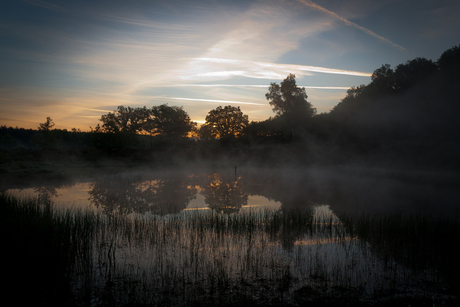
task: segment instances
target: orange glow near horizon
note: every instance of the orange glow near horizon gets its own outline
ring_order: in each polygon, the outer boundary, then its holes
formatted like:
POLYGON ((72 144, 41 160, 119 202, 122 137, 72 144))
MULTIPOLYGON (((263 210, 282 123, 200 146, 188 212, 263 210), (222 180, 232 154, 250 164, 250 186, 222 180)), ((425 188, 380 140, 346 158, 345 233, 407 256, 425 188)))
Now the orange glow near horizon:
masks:
POLYGON ((98 118, 120 106, 140 107, 165 104, 182 106, 195 122, 202 123, 210 110, 229 104, 239 105, 250 121, 262 121, 274 115, 264 96, 271 82, 279 83, 291 73, 296 75, 298 86, 307 88, 309 100, 319 113, 328 112, 344 98, 348 88, 369 83, 373 71, 386 63, 395 66, 417 56, 436 61, 443 51, 457 44, 460 38, 458 13, 460 6, 455 2, 439 1, 428 7, 406 4, 324 0, 318 5, 315 0, 276 1, 213 2, 206 6, 189 3, 185 7, 182 2, 142 1, 134 5, 110 1, 110 11, 99 1, 63 2, 56 5, 46 1, 30 0, 24 1, 9 1, 0 20, 2 35, 0 66, 0 125, 34 130, 50 116, 58 129, 89 131, 99 123, 98 118), (388 15, 395 19, 388 22, 388 15), (427 18, 419 19, 421 13, 427 18))

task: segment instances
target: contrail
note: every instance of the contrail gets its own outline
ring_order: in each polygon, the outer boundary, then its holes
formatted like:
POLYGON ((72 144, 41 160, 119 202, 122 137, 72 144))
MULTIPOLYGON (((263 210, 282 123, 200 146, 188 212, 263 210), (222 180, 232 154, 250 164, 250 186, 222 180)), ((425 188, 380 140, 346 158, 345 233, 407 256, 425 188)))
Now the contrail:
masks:
POLYGON ((347 25, 352 26, 362 31, 367 34, 376 38, 388 44, 401 50, 401 51, 405 51, 407 50, 403 47, 394 43, 391 41, 365 28, 340 16, 335 13, 324 8, 316 4, 309 0, 297 0, 300 2, 304 4, 305 5, 325 13, 333 17, 342 21, 347 25))
POLYGON ((269 68, 280 69, 284 71, 293 71, 293 70, 325 73, 332 74, 336 74, 356 76, 371 77, 372 73, 353 71, 329 68, 323 67, 302 65, 288 64, 282 64, 263 62, 249 61, 229 59, 217 58, 209 58, 204 57, 200 58, 194 58, 195 61, 214 63, 227 64, 243 66, 257 72, 257 69, 264 69, 269 68))
MULTIPOLYGON (((157 85, 150 85, 148 86, 157 87, 232 87, 253 88, 267 88, 270 86, 266 85, 256 85, 246 84, 248 85, 240 84, 177 84, 163 85, 159 84, 157 85)), ((350 87, 328 86, 304 86, 298 85, 298 87, 303 87, 307 89, 314 89, 335 90, 346 90, 350 89, 350 87)))
POLYGON ((73 107, 74 109, 85 110, 99 112, 113 112, 113 109, 112 111, 99 109, 90 108, 80 107, 73 107))
POLYGON ((229 103, 232 104, 239 104, 258 105, 265 106, 265 104, 254 103, 237 101, 231 101, 221 100, 209 99, 191 98, 172 97, 165 97, 163 98, 178 100, 194 101, 209 102, 229 103))

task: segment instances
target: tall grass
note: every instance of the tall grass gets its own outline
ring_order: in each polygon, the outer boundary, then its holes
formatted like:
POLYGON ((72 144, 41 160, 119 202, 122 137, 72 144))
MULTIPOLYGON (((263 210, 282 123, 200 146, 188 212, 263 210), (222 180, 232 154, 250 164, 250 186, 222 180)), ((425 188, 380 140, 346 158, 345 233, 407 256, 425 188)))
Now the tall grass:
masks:
POLYGON ((13 296, 15 301, 36 302, 51 304, 68 303, 72 301, 71 280, 75 270, 81 270, 81 266, 87 261, 91 247, 94 231, 98 224, 98 218, 95 214, 68 211, 60 213, 56 212, 50 203, 39 199, 16 199, 0 193, 0 217, 2 242, 5 259, 4 265, 11 268, 5 276, 7 286, 6 293, 13 296))
POLYGON ((430 275, 429 281, 435 283, 441 288, 450 288, 450 292, 460 293, 460 283, 458 277, 460 273, 460 265, 457 251, 460 247, 460 227, 459 222, 445 218, 420 214, 353 214, 345 213, 339 215, 350 235, 359 237, 363 243, 370 246, 371 251, 388 263, 394 261, 399 263, 410 269, 411 273, 430 275))
MULTIPOLYGON (((250 304, 293 305, 324 302, 335 303, 347 301, 363 304, 368 300, 376 300, 387 297, 389 291, 409 280, 443 282, 435 269, 412 267, 392 256, 391 248, 381 247, 381 243, 368 238, 395 231, 395 239, 400 231, 394 226, 401 224, 382 216, 374 220, 356 216, 344 216, 341 220, 324 207, 289 210, 252 209, 238 214, 223 214, 208 210, 186 211, 173 215, 108 215, 91 211, 61 210, 38 200, 16 199, 0 194, 2 230, 9 264, 16 272, 7 277, 17 282, 10 287, 14 294, 26 293, 34 304, 91 306, 220 305, 245 305, 250 304)), ((419 232, 430 232, 425 227, 435 227, 421 218, 413 218, 409 228, 419 232)), ((422 295, 431 298, 440 293, 427 292, 422 295)), ((458 225, 451 224, 454 230, 458 232, 458 225)), ((417 248, 411 247, 409 253, 417 248)))

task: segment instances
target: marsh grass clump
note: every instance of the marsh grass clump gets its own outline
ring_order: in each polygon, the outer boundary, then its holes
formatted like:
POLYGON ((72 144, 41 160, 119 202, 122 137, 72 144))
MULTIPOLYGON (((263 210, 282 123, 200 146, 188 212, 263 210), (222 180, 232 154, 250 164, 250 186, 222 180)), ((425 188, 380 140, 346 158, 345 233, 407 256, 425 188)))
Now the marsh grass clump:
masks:
POLYGON ((82 267, 87 260, 91 247, 93 231, 98 222, 96 216, 88 213, 74 212, 58 213, 53 207, 51 203, 38 199, 16 199, 1 193, 0 198, 0 222, 2 226, 2 237, 5 265, 14 268, 7 273, 7 293, 15 297, 15 302, 41 302, 45 304, 66 304, 73 299, 70 284, 71 277, 78 266, 82 267), (24 290, 28 295, 23 294, 24 290))
MULTIPOLYGON (((187 210, 177 214, 160 215, 151 213, 123 215, 115 212, 109 214, 95 211, 59 210, 50 203, 35 199, 16 199, 1 193, 1 219, 8 263, 17 270, 7 278, 15 281, 11 286, 12 294, 30 293, 30 302, 48 305, 89 306, 141 306, 174 305, 183 306, 206 305, 280 305, 319 304, 323 302, 337 302, 338 297, 363 305, 367 301, 374 303, 386 298, 404 281, 411 280, 428 272, 432 277, 423 279, 435 283, 445 279, 437 275, 441 266, 432 267, 434 256, 427 256, 423 265, 412 267, 407 264, 417 256, 400 261, 398 252, 407 255, 424 249, 415 245, 421 243, 436 247, 436 237, 459 230, 454 224, 434 224, 422 217, 413 217, 407 220, 396 217, 344 216, 337 217, 325 206, 290 210, 247 208, 238 213, 221 213, 211 210, 187 210), (397 246, 415 234, 422 235, 403 251, 397 250, 397 246)), ((433 296, 433 291, 424 296, 433 296)))
POLYGON ((458 222, 440 217, 421 214, 366 214, 341 214, 340 218, 344 224, 346 230, 353 236, 359 237, 362 243, 370 247, 369 249, 388 264, 395 262, 401 264, 412 273, 424 277, 427 283, 438 286, 441 292, 460 293, 460 286, 458 279, 460 268, 456 255, 456 251, 460 245, 460 226, 458 222))

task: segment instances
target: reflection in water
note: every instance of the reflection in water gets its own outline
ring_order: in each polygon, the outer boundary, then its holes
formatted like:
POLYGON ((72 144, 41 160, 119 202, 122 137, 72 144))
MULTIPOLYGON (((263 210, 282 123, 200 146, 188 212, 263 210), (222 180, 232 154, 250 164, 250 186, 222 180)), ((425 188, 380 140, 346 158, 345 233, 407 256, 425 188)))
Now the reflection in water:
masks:
POLYGON ((193 207, 206 206, 220 212, 239 212, 242 206, 251 205, 254 197, 259 197, 260 205, 268 201, 279 202, 284 209, 311 206, 317 204, 328 204, 336 212, 365 211, 371 213, 392 213, 396 212, 437 214, 460 219, 458 200, 460 196, 459 178, 436 173, 421 174, 410 172, 391 173, 387 176, 379 172, 351 170, 350 171, 323 169, 299 170, 274 170, 241 168, 236 180, 233 172, 222 173, 191 173, 172 171, 167 173, 145 172, 121 173, 117 175, 108 175, 90 182, 78 182, 78 187, 46 182, 41 186, 30 185, 21 187, 2 187, 3 190, 18 196, 34 192, 34 197, 38 197, 43 201, 51 201, 58 205, 76 203, 83 208, 87 190, 91 190, 89 199, 98 207, 108 211, 118 210, 122 212, 157 212, 161 214, 177 212, 185 208, 190 200, 195 199, 197 190, 203 191, 198 201, 194 202, 193 207))
POLYGON ((205 196, 205 202, 209 207, 209 208, 221 213, 232 213, 237 212, 248 203, 248 193, 244 191, 240 181, 241 177, 235 179, 231 176, 220 175, 216 173, 208 176, 207 184, 202 188, 201 194, 205 196))
POLYGON ((196 197, 197 191, 195 187, 191 187, 186 177, 175 176, 156 180, 146 181, 133 181, 125 178, 107 177, 90 184, 90 201, 98 208, 102 208, 105 213, 113 213, 115 212, 124 214, 135 213, 149 213, 162 215, 167 214, 177 213, 186 208, 189 202, 196 197))
POLYGON ((282 247, 286 250, 291 251, 294 246, 296 241, 303 239, 307 233, 311 233, 313 220, 313 209, 310 207, 304 207, 306 208, 284 209, 277 210, 270 223, 272 227, 266 228, 269 230, 270 240, 273 242, 280 242, 282 247))
POLYGON ((34 190, 38 197, 39 202, 43 204, 48 204, 52 205, 53 203, 52 198, 59 196, 56 190, 56 187, 52 186, 43 186, 41 187, 35 188, 34 190))
MULTIPOLYGON (((460 270, 455 249, 460 235, 458 224, 439 220, 432 221, 424 215, 387 215, 380 213, 396 207, 403 212, 413 208, 421 210, 420 204, 429 203, 428 209, 434 208, 433 204, 458 204, 458 190, 450 190, 444 184, 428 188, 425 182, 416 181, 404 183, 386 178, 353 177, 341 173, 329 176, 316 173, 278 175, 274 173, 242 172, 238 178, 215 173, 190 176, 182 174, 151 174, 145 177, 107 176, 89 184, 90 201, 106 213, 152 213, 158 216, 145 215, 135 228, 130 226, 138 220, 120 215, 115 218, 104 219, 94 244, 93 259, 87 274, 76 274, 77 284, 85 285, 84 277, 90 276, 87 289, 112 285, 110 294, 118 295, 116 285, 125 286, 122 282, 113 284, 114 280, 135 280, 137 289, 157 289, 156 293, 168 293, 168 297, 192 294, 194 289, 214 289, 217 294, 230 292, 248 294, 248 285, 263 295, 302 297, 297 306, 309 301, 313 290, 325 291, 332 297, 346 295, 367 302, 375 298, 388 299, 395 289, 403 291, 409 298, 422 288, 424 297, 442 297, 437 290, 449 286, 458 294, 458 274, 460 270), (210 210, 191 210, 181 214, 169 215, 184 210, 197 195, 198 189, 201 209, 206 204, 210 210), (251 197, 257 197, 261 204, 274 200, 281 203, 281 208, 252 208, 251 197), (345 214, 360 207, 366 214, 345 214), (433 187, 445 189, 446 193, 436 194, 433 187), (249 203, 250 210, 240 210, 249 203), (137 288, 137 279, 144 283, 137 288)), ((61 191, 49 186, 34 189, 43 202, 52 201, 61 191)))

